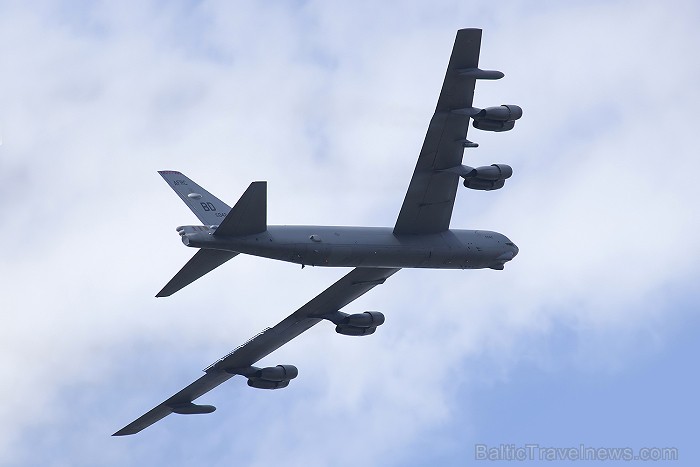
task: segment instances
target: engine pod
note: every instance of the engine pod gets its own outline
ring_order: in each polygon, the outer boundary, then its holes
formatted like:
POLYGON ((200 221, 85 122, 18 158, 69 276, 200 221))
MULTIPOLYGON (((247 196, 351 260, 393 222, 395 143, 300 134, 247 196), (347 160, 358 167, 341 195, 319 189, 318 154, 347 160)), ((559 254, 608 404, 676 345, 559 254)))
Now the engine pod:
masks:
POLYGON ((485 131, 490 131, 497 132, 508 131, 514 128, 515 121, 503 121, 486 119, 482 119, 476 120, 476 118, 473 122, 473 127, 485 131))
POLYGON ((288 381, 297 377, 298 375, 298 370, 295 366, 291 365, 278 365, 274 367, 270 367, 262 368, 259 373, 259 378, 269 381, 274 381, 278 382, 283 381, 288 381))
POLYGON ((271 381, 259 378, 249 378, 247 384, 251 387, 261 389, 278 389, 286 387, 289 385, 289 380, 279 381, 271 381))
POLYGON ((465 187, 476 190, 488 191, 495 190, 502 188, 505 184, 505 180, 487 180, 476 178, 466 178, 463 183, 465 187))
POLYGON ((484 180, 504 180, 509 178, 512 176, 513 172, 512 168, 508 165, 504 164, 491 164, 493 165, 479 167, 473 170, 468 176, 478 178, 484 180))
POLYGON ((373 334, 376 330, 376 326, 368 327, 359 327, 347 325, 338 325, 335 329, 337 333, 344 335, 353 336, 362 336, 369 335, 373 334))
POLYGON ((374 311, 367 311, 362 313, 352 314, 346 317, 342 324, 344 324, 355 327, 375 327, 380 325, 384 323, 385 319, 384 315, 380 312, 374 311))
POLYGON ((476 120, 510 121, 516 120, 522 117, 523 111, 519 106, 510 104, 511 105, 504 105, 493 107, 489 107, 481 110, 472 116, 476 120))

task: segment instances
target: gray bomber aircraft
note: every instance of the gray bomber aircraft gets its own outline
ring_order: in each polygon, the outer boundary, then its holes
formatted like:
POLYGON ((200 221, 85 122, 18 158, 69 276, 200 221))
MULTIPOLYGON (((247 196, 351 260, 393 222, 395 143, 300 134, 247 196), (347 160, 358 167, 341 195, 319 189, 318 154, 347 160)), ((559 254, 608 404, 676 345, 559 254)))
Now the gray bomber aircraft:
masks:
POLYGON ((197 414, 214 412, 214 406, 193 404, 194 400, 235 375, 246 377, 248 386, 264 389, 285 388, 298 374, 297 368, 291 365, 257 368, 255 363, 322 320, 333 322, 339 334, 355 336, 370 335, 384 322, 384 315, 378 311, 350 314, 339 311, 344 307, 403 268, 470 269, 488 268, 501 269, 519 253, 517 246, 501 233, 481 230, 450 230, 449 226, 459 180, 468 188, 479 190, 498 190, 512 174, 512 167, 502 164, 473 168, 462 164, 463 150, 478 145, 466 139, 470 119, 475 128, 488 131, 508 131, 523 112, 517 105, 505 105, 480 109, 472 106, 476 80, 500 80, 504 73, 478 69, 481 29, 465 29, 458 31, 441 92, 398 218, 394 228, 310 226, 273 226, 266 223, 266 182, 252 182, 233 209, 176 170, 159 172, 204 225, 179 226, 177 230, 186 246, 200 249, 194 256, 156 296, 169 296, 237 255, 242 253, 305 265, 336 267, 355 267, 352 271, 272 328, 268 328, 205 369, 203 376, 114 434, 127 435, 136 433, 172 413, 197 414))

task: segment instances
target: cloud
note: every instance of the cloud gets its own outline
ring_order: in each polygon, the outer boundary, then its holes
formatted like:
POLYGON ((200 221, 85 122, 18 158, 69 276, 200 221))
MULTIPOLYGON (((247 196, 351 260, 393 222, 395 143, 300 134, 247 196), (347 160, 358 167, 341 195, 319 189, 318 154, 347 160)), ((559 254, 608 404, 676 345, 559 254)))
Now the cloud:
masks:
MULTIPOLYGON (((691 128, 696 124, 698 62, 677 44, 697 44, 697 6, 681 1, 672 8, 648 2, 631 9, 623 2, 533 8, 524 2, 507 2, 495 8, 460 2, 383 4, 297 3, 129 3, 127 8, 97 1, 78 9, 71 4, 7 5, 0 24, 6 70, 1 77, 0 199, 5 245, 1 253, 5 334, 1 342, 0 458, 4 463, 70 465, 114 464, 228 465, 236 455, 243 464, 340 465, 408 463, 415 442, 452 423, 476 373, 464 373, 472 359, 494 362, 493 379, 506 381, 516 362, 529 357, 542 367, 573 364, 582 371, 613 372, 629 363, 641 338, 666 339, 680 312, 665 299, 669 289, 682 296, 692 289, 697 272, 697 186, 691 178, 698 168, 691 128), (399 209, 442 79, 456 28, 483 26, 481 64, 507 72, 504 81, 477 84, 476 105, 520 104, 526 113, 510 134, 469 133, 482 146, 465 154, 466 164, 511 163, 517 172, 503 190, 491 193, 459 191, 452 225, 456 228, 487 228, 505 233, 521 247, 521 254, 503 271, 402 271, 350 308, 384 310, 388 323, 368 339, 343 339, 323 323, 262 362, 297 364, 302 374, 285 392, 255 392, 236 379, 205 397, 220 409, 209 417, 170 417, 135 437, 115 440, 108 435, 196 378, 199 370, 265 327, 274 324, 346 272, 305 268, 241 256, 166 301, 152 297, 193 253, 181 247, 173 227, 193 219, 154 171, 180 169, 225 201, 234 202, 251 179, 269 180, 269 216, 271 223, 391 225, 399 209), (559 357, 537 341, 563 329, 599 345, 574 347, 559 357)), ((479 427, 466 427, 449 442, 473 439, 479 427)))

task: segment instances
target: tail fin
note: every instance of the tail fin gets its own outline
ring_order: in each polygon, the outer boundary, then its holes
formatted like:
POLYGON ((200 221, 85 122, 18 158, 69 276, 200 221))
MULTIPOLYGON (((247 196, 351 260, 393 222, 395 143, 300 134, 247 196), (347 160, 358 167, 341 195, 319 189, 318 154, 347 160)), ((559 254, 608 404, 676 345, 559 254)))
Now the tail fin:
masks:
POLYGON ((159 171, 159 173, 204 225, 219 225, 231 210, 228 205, 214 196, 178 171, 159 171))
MULTIPOLYGON (((179 172, 173 171, 160 171, 161 175, 201 221, 206 225, 219 225, 214 232, 214 236, 237 236, 248 235, 263 232, 267 229, 266 209, 267 199, 266 191, 267 185, 264 181, 252 182, 233 208, 231 208, 179 172)), ((173 294, 234 257, 240 253, 231 251, 207 249, 200 249, 155 297, 165 297, 173 294)))
POLYGON ((240 253, 235 252, 216 250, 200 249, 155 297, 167 297, 178 291, 232 258, 240 253))
POLYGON ((263 232, 267 229, 266 207, 267 203, 267 183, 263 181, 257 181, 251 183, 247 189, 233 208, 220 224, 214 233, 215 236, 235 236, 248 235, 263 232))

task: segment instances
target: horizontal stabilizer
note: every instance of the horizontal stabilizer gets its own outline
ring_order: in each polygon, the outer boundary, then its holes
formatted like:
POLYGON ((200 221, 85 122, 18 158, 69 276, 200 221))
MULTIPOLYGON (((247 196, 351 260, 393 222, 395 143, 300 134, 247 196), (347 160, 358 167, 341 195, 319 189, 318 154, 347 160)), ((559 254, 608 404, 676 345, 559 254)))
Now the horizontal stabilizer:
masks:
POLYGON ((240 253, 228 251, 200 249, 155 297, 165 297, 173 294, 224 263, 240 253))
POLYGON ((266 214, 267 198, 267 182, 263 181, 257 181, 251 183, 247 189, 216 230, 213 235, 234 236, 238 236, 249 235, 263 232, 267 230, 267 218, 266 214))

